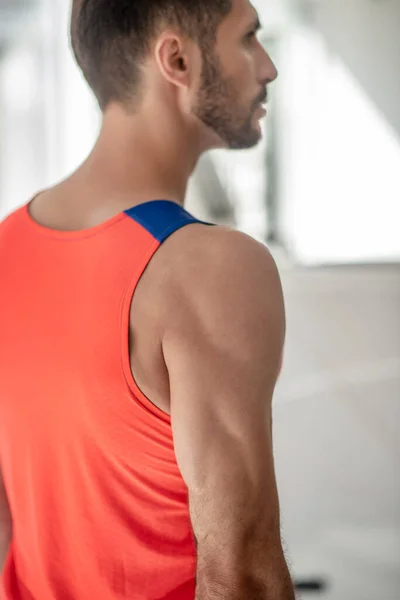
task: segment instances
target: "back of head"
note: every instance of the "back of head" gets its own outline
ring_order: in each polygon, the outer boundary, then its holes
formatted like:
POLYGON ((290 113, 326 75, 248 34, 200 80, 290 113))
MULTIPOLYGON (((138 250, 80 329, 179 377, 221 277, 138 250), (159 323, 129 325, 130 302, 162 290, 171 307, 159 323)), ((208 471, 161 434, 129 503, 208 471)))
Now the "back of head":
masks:
POLYGON ((173 27, 194 40, 205 55, 210 50, 215 42, 218 25, 231 10, 232 0, 163 0, 73 0, 71 27, 72 46, 78 63, 87 81, 97 98, 102 111, 112 102, 128 103, 139 94, 142 75, 142 67, 155 36, 165 27, 173 27))

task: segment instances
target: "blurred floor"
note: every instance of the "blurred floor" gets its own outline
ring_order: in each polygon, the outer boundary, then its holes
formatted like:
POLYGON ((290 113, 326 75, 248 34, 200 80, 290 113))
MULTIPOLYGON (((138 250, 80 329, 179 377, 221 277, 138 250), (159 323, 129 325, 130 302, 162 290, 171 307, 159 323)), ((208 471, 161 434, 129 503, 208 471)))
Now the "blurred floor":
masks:
POLYGON ((288 316, 288 334, 284 371, 277 389, 274 413, 276 465, 282 508, 283 532, 294 574, 301 577, 326 577, 331 586, 328 592, 320 596, 303 594, 302 598, 321 597, 330 600, 399 600, 400 596, 400 334, 400 266, 344 267, 311 270, 291 269, 283 264, 282 273, 288 316))

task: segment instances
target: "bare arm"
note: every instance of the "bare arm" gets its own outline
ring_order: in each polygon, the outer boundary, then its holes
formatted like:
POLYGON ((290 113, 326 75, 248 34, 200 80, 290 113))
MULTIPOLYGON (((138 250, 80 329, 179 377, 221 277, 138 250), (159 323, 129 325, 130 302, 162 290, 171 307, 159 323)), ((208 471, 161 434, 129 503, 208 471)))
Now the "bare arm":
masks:
POLYGON ((4 564, 11 540, 12 532, 12 524, 10 512, 1 470, 0 471, 0 574, 3 569, 4 564))
POLYGON ((172 422, 177 460, 189 492, 191 519, 197 543, 198 561, 196 600, 294 600, 294 591, 281 544, 279 504, 273 463, 271 401, 279 371, 285 333, 284 306, 280 281, 274 262, 264 247, 242 233, 221 229, 209 238, 207 251, 191 254, 191 266, 176 269, 181 273, 172 285, 168 324, 163 339, 163 349, 170 380, 172 422))

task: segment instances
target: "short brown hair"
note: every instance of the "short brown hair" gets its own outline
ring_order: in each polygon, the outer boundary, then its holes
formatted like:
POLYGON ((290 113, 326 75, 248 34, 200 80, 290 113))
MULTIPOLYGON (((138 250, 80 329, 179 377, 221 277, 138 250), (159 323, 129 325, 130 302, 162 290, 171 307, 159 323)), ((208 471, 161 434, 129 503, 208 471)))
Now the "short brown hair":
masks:
POLYGON ((141 63, 150 49, 150 43, 162 24, 174 26, 197 42, 205 54, 215 42, 218 26, 231 10, 233 0, 73 0, 71 27, 71 35, 72 47, 77 61, 102 110, 112 101, 123 102, 130 101, 137 91, 141 81, 141 63))

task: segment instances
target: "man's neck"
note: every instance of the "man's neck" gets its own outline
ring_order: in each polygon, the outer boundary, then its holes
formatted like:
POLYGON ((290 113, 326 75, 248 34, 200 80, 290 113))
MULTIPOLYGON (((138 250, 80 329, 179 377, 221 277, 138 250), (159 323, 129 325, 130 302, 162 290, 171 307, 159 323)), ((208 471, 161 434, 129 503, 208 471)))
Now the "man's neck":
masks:
POLYGON ((120 198, 123 203, 126 196, 127 208, 137 203, 152 199, 166 198, 183 205, 188 181, 202 152, 194 140, 182 134, 182 129, 169 123, 167 119, 160 117, 152 121, 126 116, 119 112, 115 111, 105 116, 102 129, 97 143, 92 153, 81 169, 80 176, 87 181, 91 181, 96 188, 106 191, 109 197, 120 198))

